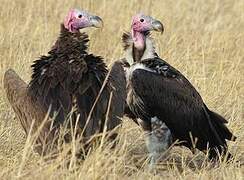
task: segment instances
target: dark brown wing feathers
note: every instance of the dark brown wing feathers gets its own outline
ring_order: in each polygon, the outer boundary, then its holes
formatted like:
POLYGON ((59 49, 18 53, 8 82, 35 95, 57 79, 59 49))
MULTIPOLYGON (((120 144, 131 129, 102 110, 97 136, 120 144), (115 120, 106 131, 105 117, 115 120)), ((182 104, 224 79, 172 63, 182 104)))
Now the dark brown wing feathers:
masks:
POLYGON ((116 127, 121 122, 121 118, 123 117, 125 105, 126 95, 126 79, 124 70, 123 66, 123 62, 119 61, 116 61, 112 66, 109 78, 109 82, 108 82, 111 87, 112 97, 111 106, 110 105, 109 121, 107 125, 109 129, 112 129, 116 127))
POLYGON ((223 117, 209 110, 204 103, 200 95, 186 78, 178 71, 164 61, 158 58, 152 58, 154 59, 143 60, 142 63, 154 72, 147 71, 142 69, 138 69, 133 72, 131 79, 131 85, 137 97, 136 99, 140 98, 143 102, 143 110, 138 106, 138 102, 131 101, 130 108, 139 118, 149 121, 151 117, 157 116, 160 119, 166 124, 176 138, 182 141, 184 145, 191 148, 192 146, 192 141, 189 133, 192 133, 193 137, 198 139, 196 147, 201 150, 206 150, 209 142, 209 148, 213 148, 210 153, 210 158, 218 156, 213 149, 216 148, 221 152, 225 153, 227 145, 226 144, 226 139, 234 139, 233 135, 224 124, 226 121, 223 117))
POLYGON ((5 72, 4 79, 4 87, 8 100, 12 107, 15 113, 23 128, 27 135, 31 133, 35 135, 38 130, 40 131, 36 140, 35 150, 40 154, 46 154, 50 149, 51 151, 51 146, 55 146, 55 137, 56 129, 50 129, 51 125, 51 121, 48 119, 45 120, 46 114, 41 104, 36 101, 32 101, 31 97, 27 95, 27 89, 28 85, 20 78, 14 70, 10 69, 5 72), (43 119, 45 121, 43 124, 43 119))

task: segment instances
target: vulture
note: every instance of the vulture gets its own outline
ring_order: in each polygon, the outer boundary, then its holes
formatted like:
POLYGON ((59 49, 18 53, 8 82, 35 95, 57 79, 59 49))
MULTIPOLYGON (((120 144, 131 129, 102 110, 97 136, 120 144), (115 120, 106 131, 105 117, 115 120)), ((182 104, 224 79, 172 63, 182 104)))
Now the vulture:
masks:
POLYGON ((4 86, 8 99, 22 126, 27 134, 31 133, 33 134, 38 133, 36 140, 35 150, 40 154, 45 154, 57 148, 57 138, 60 133, 62 127, 67 127, 69 131, 64 136, 64 142, 70 142, 72 137, 71 129, 76 129, 75 137, 80 138, 81 142, 88 146, 91 139, 98 133, 107 132, 109 139, 114 139, 117 134, 115 130, 121 123, 120 119, 123 115, 126 96, 126 79, 123 67, 119 62, 115 62, 109 71, 102 57, 91 54, 87 52, 88 34, 79 30, 88 27, 102 27, 102 19, 87 12, 82 10, 72 9, 68 13, 64 21, 61 25, 60 35, 47 55, 43 55, 37 60, 35 60, 32 66, 33 71, 30 83, 26 84, 12 69, 7 70, 4 77, 4 86))
POLYGON ((210 160, 217 160, 220 155, 226 155, 227 158, 232 157, 228 151, 226 140, 236 140, 234 136, 226 126, 227 121, 220 115, 210 110, 203 101, 200 95, 194 87, 181 72, 159 57, 155 51, 150 33, 153 30, 163 33, 164 29, 163 24, 159 21, 149 16, 138 14, 132 18, 131 33, 124 33, 122 37, 125 53, 124 65, 125 69, 127 85, 127 93, 125 114, 141 125, 143 129, 147 132, 146 142, 149 153, 150 165, 155 164, 160 155, 160 153, 167 150, 175 140, 179 140, 180 144, 193 150, 196 148, 206 153, 209 149, 208 156, 210 160))

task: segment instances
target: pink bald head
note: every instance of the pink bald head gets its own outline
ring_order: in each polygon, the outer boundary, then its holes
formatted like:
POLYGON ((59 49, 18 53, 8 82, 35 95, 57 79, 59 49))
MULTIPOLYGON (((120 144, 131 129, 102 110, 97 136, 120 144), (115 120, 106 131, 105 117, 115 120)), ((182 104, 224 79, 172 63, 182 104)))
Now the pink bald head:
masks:
POLYGON ((133 31, 140 32, 147 32, 153 30, 162 32, 164 31, 163 24, 159 21, 149 16, 146 16, 141 13, 140 13, 136 15, 132 18, 132 23, 131 27, 133 31))
POLYGON ((133 15, 131 27, 131 32, 134 44, 134 45, 137 49, 142 50, 145 48, 145 40, 147 32, 151 31, 152 30, 163 32, 164 29, 162 24, 160 21, 156 20, 149 16, 146 16, 141 13, 134 16, 133 15))
POLYGON ((103 23, 101 18, 97 16, 92 15, 85 11, 77 10, 78 9, 73 9, 69 11, 67 16, 66 16, 64 20, 64 24, 65 28, 69 30, 70 32, 75 33, 79 31, 79 29, 85 28, 88 27, 98 27, 96 28, 102 27, 102 25, 103 23))

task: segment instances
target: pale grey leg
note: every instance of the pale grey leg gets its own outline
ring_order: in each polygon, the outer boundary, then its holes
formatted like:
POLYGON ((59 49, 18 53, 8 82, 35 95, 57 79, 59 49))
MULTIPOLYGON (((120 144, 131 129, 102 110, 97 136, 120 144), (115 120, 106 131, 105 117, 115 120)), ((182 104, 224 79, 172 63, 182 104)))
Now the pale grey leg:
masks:
POLYGON ((150 169, 153 169, 155 165, 162 154, 164 152, 169 148, 172 143, 172 136, 170 131, 166 125, 160 120, 156 117, 152 117, 154 118, 151 118, 151 126, 152 130, 150 133, 146 134, 146 142, 147 148, 149 152, 150 163, 149 166, 150 169))

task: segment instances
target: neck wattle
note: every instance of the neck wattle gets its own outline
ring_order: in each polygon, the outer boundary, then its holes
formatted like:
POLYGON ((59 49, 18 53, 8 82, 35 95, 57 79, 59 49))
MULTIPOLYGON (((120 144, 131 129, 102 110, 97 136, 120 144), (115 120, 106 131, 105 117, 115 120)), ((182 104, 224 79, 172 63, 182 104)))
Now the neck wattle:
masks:
POLYGON ((132 50, 133 56, 133 60, 134 62, 138 62, 142 60, 141 59, 144 53, 146 46, 146 41, 145 43, 146 39, 145 34, 143 34, 143 33, 132 30, 133 46, 133 52, 132 50))
POLYGON ((132 36, 134 44, 134 46, 136 49, 141 50, 145 49, 145 39, 146 39, 144 34, 143 33, 132 30, 132 36))

